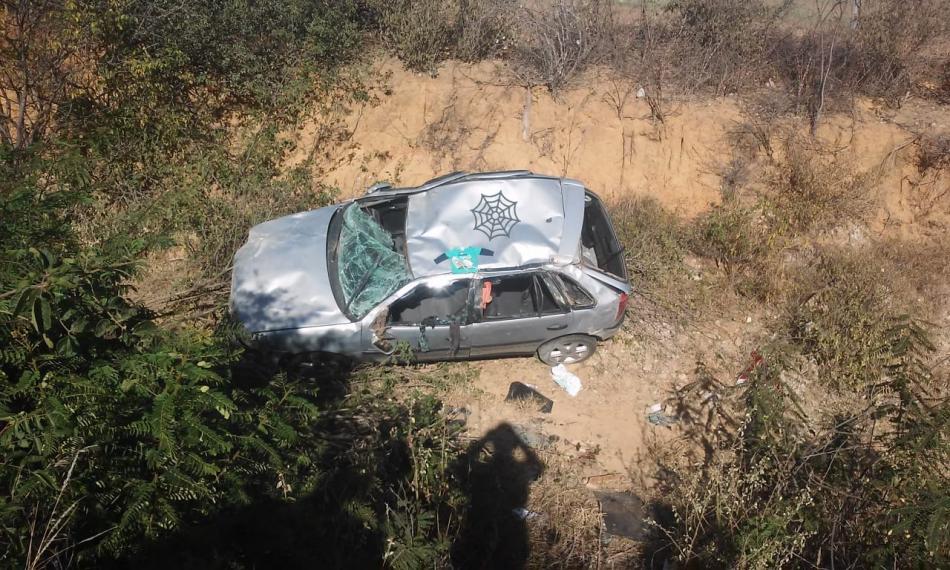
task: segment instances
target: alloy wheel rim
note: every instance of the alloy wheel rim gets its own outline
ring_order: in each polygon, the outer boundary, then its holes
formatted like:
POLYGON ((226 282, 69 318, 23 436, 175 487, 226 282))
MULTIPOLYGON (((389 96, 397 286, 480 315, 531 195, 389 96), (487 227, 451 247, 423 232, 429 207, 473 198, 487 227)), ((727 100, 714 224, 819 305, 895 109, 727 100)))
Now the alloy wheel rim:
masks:
POLYGON ((551 350, 549 354, 551 359, 556 362, 562 364, 570 364, 585 359, 589 352, 589 348, 585 342, 568 342, 566 343, 560 343, 551 350))

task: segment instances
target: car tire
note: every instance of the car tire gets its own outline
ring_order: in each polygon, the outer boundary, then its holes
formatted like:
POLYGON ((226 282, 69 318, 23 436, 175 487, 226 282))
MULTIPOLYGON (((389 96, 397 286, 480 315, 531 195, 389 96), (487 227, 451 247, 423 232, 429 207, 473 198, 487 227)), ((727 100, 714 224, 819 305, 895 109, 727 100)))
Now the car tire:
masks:
POLYGON ((595 353, 598 340, 591 336, 577 334, 579 335, 569 335, 548 341, 539 347, 537 354, 541 361, 550 366, 556 366, 560 364, 572 364, 582 362, 595 353))

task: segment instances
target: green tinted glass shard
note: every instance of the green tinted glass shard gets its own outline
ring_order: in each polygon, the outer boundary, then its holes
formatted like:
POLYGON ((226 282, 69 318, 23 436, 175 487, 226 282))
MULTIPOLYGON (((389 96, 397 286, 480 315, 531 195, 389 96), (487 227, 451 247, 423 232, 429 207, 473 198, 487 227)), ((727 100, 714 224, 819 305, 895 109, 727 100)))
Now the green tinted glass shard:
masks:
POLYGON ((340 236, 338 255, 339 280, 346 305, 350 313, 360 318, 411 279, 405 259, 395 248, 392 237, 368 214, 354 203, 344 211, 344 221, 340 236))

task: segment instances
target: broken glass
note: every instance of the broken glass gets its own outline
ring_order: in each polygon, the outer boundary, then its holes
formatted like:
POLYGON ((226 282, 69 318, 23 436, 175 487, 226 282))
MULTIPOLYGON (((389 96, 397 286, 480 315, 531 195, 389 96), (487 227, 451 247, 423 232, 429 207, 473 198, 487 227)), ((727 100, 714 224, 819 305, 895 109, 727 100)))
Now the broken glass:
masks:
POLYGON ((392 236, 355 202, 346 208, 338 246, 338 263, 339 279, 346 309, 357 318, 361 318, 370 310, 388 297, 403 285, 412 279, 404 256, 396 251, 392 236))

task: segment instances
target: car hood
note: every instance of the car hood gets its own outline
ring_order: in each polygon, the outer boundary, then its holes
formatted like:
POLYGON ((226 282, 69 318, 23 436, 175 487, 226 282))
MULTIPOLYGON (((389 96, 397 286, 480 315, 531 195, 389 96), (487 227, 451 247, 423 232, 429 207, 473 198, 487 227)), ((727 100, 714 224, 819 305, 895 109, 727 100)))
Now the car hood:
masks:
POLYGON ((287 216, 266 222, 251 228, 247 242, 234 255, 230 301, 231 312, 252 332, 260 332, 348 323, 348 319, 339 308, 332 293, 327 264, 327 234, 330 221, 339 206, 332 206, 287 216))

